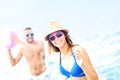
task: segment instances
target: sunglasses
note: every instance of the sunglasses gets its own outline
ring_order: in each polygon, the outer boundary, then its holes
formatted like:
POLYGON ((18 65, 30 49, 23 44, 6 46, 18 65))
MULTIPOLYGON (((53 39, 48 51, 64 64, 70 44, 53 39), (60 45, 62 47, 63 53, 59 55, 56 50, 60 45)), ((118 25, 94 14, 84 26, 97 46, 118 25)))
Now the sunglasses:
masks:
POLYGON ((29 34, 26 34, 26 37, 30 37, 31 35, 31 37, 35 35, 32 33, 29 34))
POLYGON ((59 31, 54 34, 56 35, 51 35, 47 38, 51 41, 53 41, 57 38, 56 37, 58 38, 62 36, 63 34, 63 32, 61 31, 59 31))

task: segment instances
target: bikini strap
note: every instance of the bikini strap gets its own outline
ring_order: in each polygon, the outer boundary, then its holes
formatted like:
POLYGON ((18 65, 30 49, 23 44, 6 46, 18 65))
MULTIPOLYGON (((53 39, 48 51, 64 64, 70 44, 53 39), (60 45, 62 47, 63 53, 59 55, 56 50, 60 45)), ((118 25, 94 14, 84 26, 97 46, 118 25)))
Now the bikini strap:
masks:
POLYGON ((76 59, 73 51, 71 48, 72 55, 76 63, 76 59))
MULTIPOLYGON (((76 59, 73 51, 71 48, 71 52, 73 57, 76 63, 76 59)), ((60 53, 60 65, 61 63, 61 51, 60 53)))
POLYGON ((61 51, 59 57, 60 55, 59 59, 60 57, 60 65, 61 63, 61 51))

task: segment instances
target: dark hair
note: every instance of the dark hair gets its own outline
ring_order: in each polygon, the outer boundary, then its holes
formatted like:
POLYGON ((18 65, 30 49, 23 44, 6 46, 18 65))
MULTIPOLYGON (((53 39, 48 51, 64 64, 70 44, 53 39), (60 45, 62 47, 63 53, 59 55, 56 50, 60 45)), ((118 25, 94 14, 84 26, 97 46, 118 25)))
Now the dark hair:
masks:
MULTIPOLYGON (((67 41, 69 47, 72 47, 73 45, 73 43, 69 35, 67 35, 69 34, 64 31, 61 31, 64 33, 66 41, 67 41)), ((55 51, 55 52, 59 52, 60 51, 59 48, 55 47, 51 42, 51 41, 48 40, 48 39, 47 37, 48 43, 49 49, 55 51)), ((49 36, 48 35, 48 37, 49 37, 49 36)))
POLYGON ((27 27, 23 30, 31 30, 33 28, 29 27, 27 27))

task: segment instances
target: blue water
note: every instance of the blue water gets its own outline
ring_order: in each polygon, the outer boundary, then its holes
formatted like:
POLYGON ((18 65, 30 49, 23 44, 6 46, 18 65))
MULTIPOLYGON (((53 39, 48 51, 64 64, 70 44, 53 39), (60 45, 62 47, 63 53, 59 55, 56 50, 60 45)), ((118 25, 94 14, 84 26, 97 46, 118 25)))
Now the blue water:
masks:
POLYGON ((120 80, 120 70, 119 72, 120 68, 120 32, 118 31, 119 32, 111 33, 103 34, 99 35, 101 34, 95 36, 91 38, 87 38, 86 41, 87 43, 88 41, 89 46, 91 45, 90 49, 88 46, 89 51, 88 51, 94 66, 99 76, 100 80, 120 80))
MULTIPOLYGON (((99 76, 99 80, 120 80, 120 50, 120 31, 116 32, 103 34, 98 34, 94 36, 85 38, 83 42, 82 43, 82 44, 87 51, 92 63, 95 68, 95 69, 99 76)), ((27 66, 26 65, 26 61, 24 59, 15 67, 14 68, 10 66, 9 62, 7 58, 9 58, 4 54, 0 54, 0 80, 21 80, 19 79, 12 78, 15 76, 18 77, 23 77, 24 73, 28 70, 25 70, 29 67, 27 66), (20 75, 22 76, 19 76, 20 75)), ((52 71, 50 72, 57 72, 56 75, 60 74, 59 73, 58 69, 59 69, 57 65, 56 67, 57 59, 55 58, 54 57, 51 61, 50 59, 48 65, 50 70, 52 71)))

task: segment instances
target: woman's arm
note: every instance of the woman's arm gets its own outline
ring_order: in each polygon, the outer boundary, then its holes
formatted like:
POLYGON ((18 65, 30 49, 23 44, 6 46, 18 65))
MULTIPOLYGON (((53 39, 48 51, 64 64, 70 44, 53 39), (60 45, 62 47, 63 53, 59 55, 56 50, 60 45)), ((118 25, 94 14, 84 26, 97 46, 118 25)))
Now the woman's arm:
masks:
POLYGON ((93 66, 87 53, 84 48, 80 47, 81 46, 76 46, 74 49, 76 58, 77 60, 77 62, 83 70, 88 80, 98 80, 98 76, 93 66))

